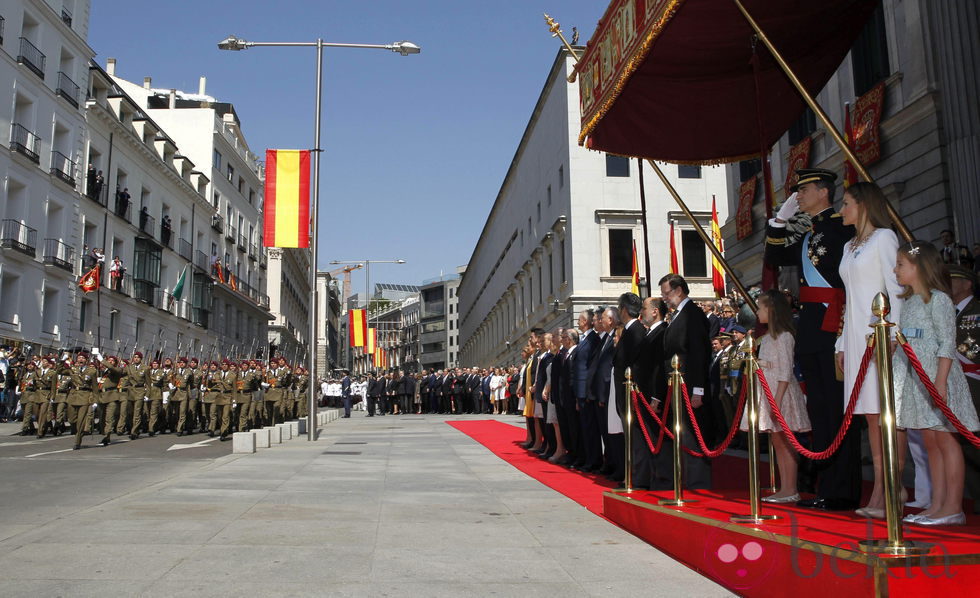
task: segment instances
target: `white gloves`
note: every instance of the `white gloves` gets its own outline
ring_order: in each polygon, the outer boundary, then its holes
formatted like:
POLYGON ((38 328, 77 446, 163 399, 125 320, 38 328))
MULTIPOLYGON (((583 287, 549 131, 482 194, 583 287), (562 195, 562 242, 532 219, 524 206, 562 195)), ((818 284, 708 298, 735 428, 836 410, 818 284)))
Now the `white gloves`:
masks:
POLYGON ((173 384, 171 383, 170 382, 169 387, 171 391, 175 389, 177 387, 173 384))
POLYGON ((101 355, 100 351, 97 347, 93 347, 92 351, 91 349, 91 354, 95 357, 101 360, 101 355))
POLYGON ((61 357, 61 361, 67 361, 69 358, 70 357, 68 352, 66 351, 67 352, 63 352, 61 357))
POLYGON ((148 402, 149 400, 150 399, 146 396, 144 396, 143 399, 144 402, 148 402))
POLYGON ((233 409, 237 407, 237 401, 233 401, 232 403, 232 407, 233 409))
POLYGON ((98 407, 98 403, 93 403, 91 406, 92 409, 96 409, 98 407))
POLYGON ((799 209, 796 192, 793 192, 782 205, 776 214, 776 218, 780 220, 787 221, 797 213, 799 209))
POLYGON ((269 388, 270 386, 268 383, 264 382, 263 381, 260 385, 265 389, 269 388))

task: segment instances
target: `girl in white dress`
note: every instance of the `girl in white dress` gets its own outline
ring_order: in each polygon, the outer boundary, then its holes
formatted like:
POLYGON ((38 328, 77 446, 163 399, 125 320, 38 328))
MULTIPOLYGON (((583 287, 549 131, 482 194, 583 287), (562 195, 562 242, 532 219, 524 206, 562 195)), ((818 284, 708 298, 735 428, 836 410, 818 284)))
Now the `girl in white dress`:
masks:
MULTIPOLYGON (((844 224, 855 227, 855 237, 845 246, 839 270, 846 292, 846 308, 842 333, 836 344, 837 365, 844 375, 844 395, 841 410, 845 409, 853 388, 871 329, 869 325, 873 320, 871 309, 873 299, 880 292, 888 294, 891 306, 891 322, 900 319, 902 306, 901 289, 892 270, 898 247, 897 235, 889 228, 890 220, 887 211, 887 201, 877 184, 861 182, 852 185, 844 191, 843 205, 840 213, 844 224)), ((884 519, 884 503, 877 372, 872 361, 863 383, 854 413, 866 416, 874 471, 874 486, 867 505, 857 510, 859 515, 884 519)))
MULTIPOLYGON (((768 332, 759 339, 759 366, 763 371, 773 393, 773 397, 790 429, 789 433, 810 431, 811 427, 802 390, 793 372, 793 357, 795 350, 795 334, 791 307, 786 296, 778 290, 771 290, 759 297, 757 317, 760 324, 768 324, 768 332)), ((797 487, 798 456, 781 432, 782 428, 773 415, 767 400, 763 396, 759 411, 759 431, 771 434, 779 472, 780 488, 778 492, 761 500, 776 503, 788 503, 800 500, 797 487)), ((741 430, 748 430, 747 412, 743 411, 741 430)))

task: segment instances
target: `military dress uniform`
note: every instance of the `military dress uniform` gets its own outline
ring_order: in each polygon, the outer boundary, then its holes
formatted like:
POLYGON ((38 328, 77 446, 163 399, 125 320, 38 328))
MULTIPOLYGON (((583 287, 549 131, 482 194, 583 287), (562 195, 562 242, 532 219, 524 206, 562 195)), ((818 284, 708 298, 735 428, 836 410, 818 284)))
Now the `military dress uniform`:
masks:
POLYGON ((168 375, 166 370, 159 368, 152 368, 148 371, 147 378, 148 382, 147 386, 148 408, 148 432, 150 437, 155 436, 158 428, 163 397, 163 393, 168 384, 168 375))
MULTIPOLYGON (((980 414, 980 302, 973 296, 965 305, 957 306, 958 310, 956 317, 956 343, 958 366, 955 364, 951 367, 961 367, 964 371, 974 406, 980 414)), ((974 513, 980 513, 980 450, 960 435, 957 435, 963 450, 966 467, 965 484, 967 490, 974 501, 974 513)), ((965 278, 976 282, 972 272, 951 265, 951 275, 955 278, 965 278)))
POLYGON ((37 369, 38 375, 36 383, 38 388, 35 395, 39 407, 37 415, 38 428, 37 433, 37 438, 43 438, 50 423, 51 413, 51 408, 58 381, 58 376, 55 370, 50 367, 37 369))
POLYGON ((175 429, 178 435, 182 436, 186 431, 188 409, 190 400, 189 397, 194 379, 193 371, 186 367, 181 367, 174 370, 171 375, 170 384, 171 393, 170 400, 176 407, 176 415, 177 419, 175 429))
POLYGON ((267 380, 269 387, 266 391, 264 404, 265 408, 265 421, 267 425, 274 425, 278 421, 282 421, 283 415, 283 402, 288 389, 291 384, 291 374, 288 367, 284 366, 277 366, 268 373, 267 380))
POLYGON ((86 423, 92 406, 97 388, 98 370, 93 366, 87 363, 70 366, 62 365, 59 369, 59 374, 68 376, 72 384, 67 396, 68 419, 75 426, 75 449, 80 448, 82 437, 87 427, 86 423))
MULTIPOLYGON (((810 217, 810 228, 800 235, 790 235, 787 226, 780 226, 773 220, 768 224, 764 260, 770 266, 796 266, 800 274, 800 297, 801 307, 797 329, 797 337, 806 341, 796 343, 796 354, 807 388, 807 410, 812 427, 812 450, 821 451, 828 447, 841 427, 846 403, 842 379, 837 371, 835 359, 835 344, 842 327, 843 310, 845 302, 844 285, 838 270, 846 244, 854 235, 854 228, 843 224, 841 216, 829 208, 810 217)), ((861 483, 860 454, 860 433, 856 426, 852 426, 837 452, 832 457, 814 464, 818 477, 817 498, 812 506, 823 508, 854 508, 860 499, 861 483)), ((798 186, 822 180, 833 182, 837 174, 819 169, 798 170, 798 186)), ((787 224, 798 224, 798 215, 787 224)), ((800 506, 811 506, 807 500, 800 506)))
POLYGON ((211 432, 213 434, 220 429, 220 437, 223 441, 230 433, 230 423, 232 404, 235 400, 237 395, 237 374, 229 369, 218 372, 212 372, 212 388, 216 391, 213 404, 215 415, 212 419, 211 432))
POLYGON ((138 438, 143 420, 144 404, 144 399, 147 395, 148 377, 148 366, 141 361, 139 364, 131 363, 125 367, 125 375, 120 386, 126 393, 125 405, 127 413, 121 417, 117 429, 118 434, 123 434, 129 419, 129 434, 131 439, 138 438))
POLYGON ((238 431, 248 431, 252 426, 254 411, 253 404, 254 394, 259 384, 259 379, 257 371, 253 368, 249 368, 239 374, 238 416, 238 431))
POLYGON ((52 402, 51 406, 54 414, 54 420, 52 426, 54 435, 61 435, 64 430, 64 426, 68 423, 67 406, 68 394, 72 387, 71 377, 56 368, 56 377, 57 375, 56 390, 52 396, 52 402))
POLYGON ((217 391, 217 388, 214 382, 216 375, 220 375, 220 371, 216 369, 209 369, 203 372, 202 382, 203 388, 200 401, 202 414, 202 430, 207 430, 213 437, 213 427, 215 416, 215 411, 214 404, 217 391))
POLYGON ((302 373, 297 376, 296 389, 296 408, 294 414, 297 417, 306 417, 309 411, 308 404, 308 396, 310 380, 310 376, 306 373, 302 373))
POLYGON ((104 363, 100 378, 101 391, 99 395, 99 413, 104 435, 101 442, 104 446, 110 444, 110 437, 115 427, 121 404, 125 399, 125 394, 121 389, 121 383, 125 373, 122 368, 104 363))
MULTIPOLYGON (((27 369, 20 379, 20 388, 21 392, 20 401, 22 406, 23 412, 21 435, 25 436, 30 434, 32 426, 33 418, 39 413, 40 409, 38 386, 38 371, 35 369, 27 369)), ((37 425, 39 431, 43 424, 39 418, 37 425)))

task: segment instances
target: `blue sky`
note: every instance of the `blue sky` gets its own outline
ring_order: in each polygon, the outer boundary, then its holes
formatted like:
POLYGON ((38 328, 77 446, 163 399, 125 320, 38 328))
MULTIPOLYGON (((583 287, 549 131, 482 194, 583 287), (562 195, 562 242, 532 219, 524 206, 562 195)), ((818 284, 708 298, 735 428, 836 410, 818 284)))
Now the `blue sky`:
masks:
MULTIPOLYGON (((326 270, 331 259, 406 259, 406 265, 375 265, 371 280, 414 284, 467 262, 560 44, 548 32, 541 13, 547 12, 560 22, 568 38, 576 25, 585 44, 607 4, 604 0, 390 1, 298 1, 212 0, 157 2, 93 0, 89 39, 100 65, 109 57, 118 59, 117 74, 136 83, 151 75, 155 87, 197 91, 199 76, 207 76, 208 94, 235 104, 252 151, 262 156, 266 148, 313 147, 315 51, 311 48, 256 48, 241 52, 218 51, 216 43, 231 33, 252 41, 325 41, 359 43, 389 43, 406 38, 423 47, 420 55, 404 57, 380 50, 338 49, 325 51, 323 145, 319 266, 326 270)), ((353 289, 363 289, 363 278, 355 271, 353 289)))

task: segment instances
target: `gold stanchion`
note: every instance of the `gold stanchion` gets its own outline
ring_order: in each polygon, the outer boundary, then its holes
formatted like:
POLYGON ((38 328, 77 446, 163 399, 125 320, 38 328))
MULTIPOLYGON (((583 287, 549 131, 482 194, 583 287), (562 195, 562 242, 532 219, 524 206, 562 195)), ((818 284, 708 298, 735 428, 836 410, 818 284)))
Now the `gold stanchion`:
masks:
POLYGON ((892 374, 891 351, 889 329, 895 325, 885 320, 890 311, 889 299, 882 293, 877 293, 872 304, 872 312, 879 320, 870 326, 874 329, 875 343, 875 361, 878 373, 880 414, 879 423, 881 430, 886 520, 888 535, 887 540, 866 540, 858 543, 864 551, 871 553, 898 556, 926 554, 931 551, 932 545, 920 542, 907 541, 903 539, 902 520, 903 507, 900 495, 900 479, 901 473, 898 469, 898 455, 896 421, 892 374))
POLYGON ((680 361, 678 355, 673 355, 671 362, 672 370, 671 375, 673 420, 672 425, 674 437, 673 446, 673 469, 674 499, 660 500, 658 504, 664 506, 683 506, 697 501, 683 498, 682 444, 683 421, 682 417, 683 409, 682 389, 683 379, 680 369, 680 361))
POLYGON ((622 488, 616 488, 617 492, 631 493, 633 491, 632 482, 633 463, 632 446, 632 424, 634 417, 632 401, 633 385, 631 368, 626 368, 625 373, 626 382, 625 380, 626 401, 624 433, 625 455, 625 470, 624 483, 622 488))
POLYGON ((776 459, 774 451, 774 447, 772 438, 772 434, 767 434, 768 444, 769 481, 769 486, 761 489, 771 492, 775 492, 779 490, 776 483, 776 459))
POLYGON ((747 397, 746 403, 748 426, 750 514, 744 515, 734 515, 730 517, 730 521, 736 523, 748 523, 757 524, 761 522, 780 518, 775 515, 761 515, 760 486, 758 471, 759 464, 758 421, 760 402, 760 386, 757 381, 756 374, 758 363, 755 353, 756 346, 753 334, 749 332, 741 347, 745 355, 745 371, 742 383, 747 385, 746 389, 747 397))

